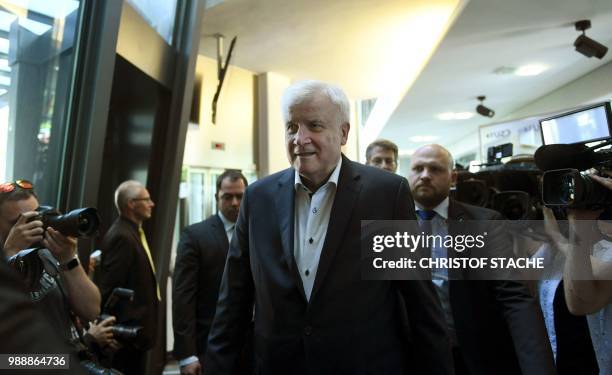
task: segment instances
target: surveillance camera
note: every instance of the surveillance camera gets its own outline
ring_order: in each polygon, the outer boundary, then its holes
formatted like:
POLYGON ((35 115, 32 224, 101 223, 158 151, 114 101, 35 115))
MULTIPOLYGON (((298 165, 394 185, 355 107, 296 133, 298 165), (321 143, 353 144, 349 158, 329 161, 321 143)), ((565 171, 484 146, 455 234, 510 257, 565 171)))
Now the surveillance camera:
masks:
POLYGON ((477 113, 478 113, 483 116, 488 117, 493 117, 495 114, 495 112, 491 109, 481 104, 479 104, 476 108, 477 113))
POLYGON ((589 58, 594 56, 601 59, 607 54, 608 48, 600 43, 590 38, 585 35, 579 35, 574 44, 575 50, 589 58))

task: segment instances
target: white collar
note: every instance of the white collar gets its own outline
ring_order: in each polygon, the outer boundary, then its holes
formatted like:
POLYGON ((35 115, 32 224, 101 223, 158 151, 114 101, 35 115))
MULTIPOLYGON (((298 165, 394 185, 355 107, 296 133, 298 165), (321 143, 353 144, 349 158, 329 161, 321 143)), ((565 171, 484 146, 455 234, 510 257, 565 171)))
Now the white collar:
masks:
MULTIPOLYGON (((338 183, 339 175, 342 163, 342 158, 341 156, 334 170, 327 181, 321 186, 331 183, 337 187, 338 183)), ((297 170, 295 172, 294 183, 295 189, 299 188, 299 187, 305 190, 309 193, 312 193, 302 182, 301 178, 297 170)))
POLYGON ((226 232, 231 229, 230 228, 234 226, 236 224, 228 219, 219 211, 218 213, 217 213, 222 222, 224 226, 226 232))

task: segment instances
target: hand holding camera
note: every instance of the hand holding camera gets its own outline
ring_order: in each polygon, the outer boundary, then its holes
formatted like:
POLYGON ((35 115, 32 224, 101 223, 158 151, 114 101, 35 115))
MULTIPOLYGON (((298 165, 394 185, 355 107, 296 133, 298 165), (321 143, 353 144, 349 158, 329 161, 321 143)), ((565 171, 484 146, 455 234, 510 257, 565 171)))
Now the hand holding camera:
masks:
POLYGON ((60 264, 64 264, 68 262, 76 256, 77 248, 77 242, 76 238, 63 235, 61 232, 57 231, 51 227, 47 227, 46 231, 44 235, 44 239, 42 242, 45 248, 49 249, 53 254, 60 264))
POLYGON ((21 250, 29 248, 34 244, 40 242, 43 238, 44 233, 42 220, 32 220, 38 216, 38 212, 34 211, 29 211, 20 215, 17 221, 10 231, 5 242, 4 247, 5 256, 12 256, 21 250))
POLYGON ((102 348, 108 347, 116 351, 121 345, 114 339, 113 334, 113 326, 116 322, 116 318, 114 316, 110 316, 100 322, 96 321, 91 323, 87 333, 91 335, 99 346, 102 348))

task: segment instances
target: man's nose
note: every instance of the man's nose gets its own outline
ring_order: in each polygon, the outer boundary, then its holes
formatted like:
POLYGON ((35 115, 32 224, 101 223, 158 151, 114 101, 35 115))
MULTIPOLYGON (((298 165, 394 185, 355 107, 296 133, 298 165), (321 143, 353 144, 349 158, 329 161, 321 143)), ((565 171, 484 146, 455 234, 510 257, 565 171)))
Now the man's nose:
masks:
POLYGON ((303 126, 299 126, 297 131, 294 136, 293 144, 296 145, 301 145, 305 144, 310 143, 310 132, 303 126))
POLYGON ((233 197, 232 198, 232 202, 231 200, 232 205, 237 206, 239 206, 241 202, 241 199, 239 197, 235 196, 233 197))

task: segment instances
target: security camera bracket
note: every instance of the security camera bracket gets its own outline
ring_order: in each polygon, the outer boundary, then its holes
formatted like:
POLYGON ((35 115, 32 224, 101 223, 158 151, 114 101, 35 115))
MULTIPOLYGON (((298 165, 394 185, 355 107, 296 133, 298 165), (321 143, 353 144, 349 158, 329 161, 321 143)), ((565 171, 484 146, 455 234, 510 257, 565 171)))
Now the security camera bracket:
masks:
POLYGON ((577 31, 582 31, 584 34, 585 30, 592 28, 591 27, 591 21, 589 20, 580 20, 575 23, 575 27, 577 31))

